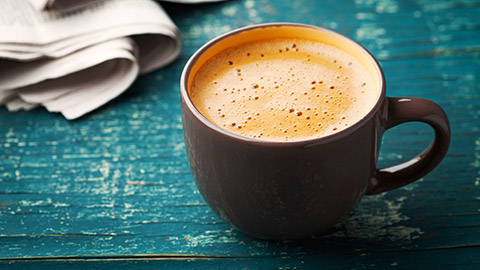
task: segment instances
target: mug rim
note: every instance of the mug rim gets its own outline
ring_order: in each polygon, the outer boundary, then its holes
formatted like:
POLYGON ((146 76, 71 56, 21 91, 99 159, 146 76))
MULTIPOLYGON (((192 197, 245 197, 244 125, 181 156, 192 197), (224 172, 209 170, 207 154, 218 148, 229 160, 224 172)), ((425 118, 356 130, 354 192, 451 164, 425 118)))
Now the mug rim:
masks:
POLYGON ((348 37, 332 30, 318 26, 300 23, 278 22, 268 23, 256 24, 238 28, 218 36, 212 39, 196 50, 194 54, 188 60, 182 72, 180 80, 180 87, 181 97, 183 102, 191 113, 204 125, 210 129, 224 136, 237 141, 249 144, 258 145, 266 145, 274 147, 283 147, 287 146, 300 147, 307 147, 322 143, 327 143, 333 140, 337 140, 345 137, 357 130, 373 117, 374 117, 381 106, 386 95, 385 77, 382 69, 375 57, 364 47, 359 43, 348 37), (292 141, 276 141, 262 140, 243 136, 222 128, 208 119, 194 106, 187 89, 188 81, 192 68, 202 54, 214 45, 231 36, 254 29, 276 27, 282 27, 282 26, 311 28, 318 31, 322 31, 341 38, 355 46, 365 53, 372 62, 379 75, 379 92, 378 97, 374 105, 368 112, 368 113, 355 123, 344 129, 335 133, 315 138, 292 141))

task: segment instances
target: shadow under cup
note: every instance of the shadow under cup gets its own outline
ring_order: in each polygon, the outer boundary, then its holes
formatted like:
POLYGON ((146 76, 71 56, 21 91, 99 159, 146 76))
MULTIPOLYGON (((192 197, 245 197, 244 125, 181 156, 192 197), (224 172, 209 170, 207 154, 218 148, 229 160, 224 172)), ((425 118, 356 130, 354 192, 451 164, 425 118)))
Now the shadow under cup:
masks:
POLYGON ((353 209, 363 195, 380 193, 413 182, 428 173, 440 162, 447 152, 450 140, 450 130, 446 115, 436 103, 420 98, 389 98, 385 96, 385 82, 382 70, 372 55, 357 43, 335 32, 315 26, 289 23, 275 23, 252 26, 236 30, 216 38, 205 45, 194 54, 185 67, 181 79, 182 116, 187 154, 195 181, 201 194, 215 213, 224 220, 247 234, 264 239, 299 239, 323 232, 335 225, 353 209), (275 38, 299 38, 331 45, 353 56, 365 66, 377 85, 378 99, 366 116, 347 128, 331 135, 309 140, 286 142, 263 141, 241 136, 226 130, 212 123, 195 108, 189 95, 195 76, 205 62, 223 50, 244 43, 275 38), (382 133, 387 129, 408 121, 425 122, 435 130, 435 140, 426 150, 410 161, 390 168, 377 169, 376 165, 382 133))

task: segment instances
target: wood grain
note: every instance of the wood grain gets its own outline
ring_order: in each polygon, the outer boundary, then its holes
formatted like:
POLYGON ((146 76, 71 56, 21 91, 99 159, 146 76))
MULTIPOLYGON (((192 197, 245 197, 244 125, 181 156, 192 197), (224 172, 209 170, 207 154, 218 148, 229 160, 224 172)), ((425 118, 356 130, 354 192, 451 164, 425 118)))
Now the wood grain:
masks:
MULTIPOLYGON (((140 268, 289 269, 322 267, 330 269, 396 268, 409 269, 427 266, 437 269, 478 269, 480 265, 480 6, 479 0, 445 1, 426 0, 412 1, 384 0, 328 1, 300 0, 296 1, 249 0, 197 5, 163 4, 183 33, 182 52, 178 60, 168 67, 142 77, 121 97, 77 121, 68 121, 43 109, 13 113, 0 108, 0 269, 100 268, 140 268), (416 96, 430 99, 440 104, 449 116, 453 134, 449 154, 437 169, 416 183, 381 195, 366 197, 343 222, 326 234, 298 242, 268 242, 252 239, 231 228, 212 213, 199 194, 193 181, 185 154, 180 113, 179 78, 183 66, 194 51, 213 37, 240 26, 273 21, 301 22, 327 27, 357 40, 377 57, 386 75, 388 96, 416 96)), ((385 133, 379 163, 384 167, 410 159, 430 143, 432 132, 428 127, 415 123, 401 126, 385 133)))

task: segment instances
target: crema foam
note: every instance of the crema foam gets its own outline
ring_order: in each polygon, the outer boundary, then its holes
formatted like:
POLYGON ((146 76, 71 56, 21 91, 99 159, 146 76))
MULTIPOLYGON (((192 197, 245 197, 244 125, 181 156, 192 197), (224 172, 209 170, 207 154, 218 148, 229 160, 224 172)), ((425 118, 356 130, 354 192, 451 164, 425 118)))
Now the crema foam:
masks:
POLYGON ((378 98, 379 92, 372 77, 359 60, 338 48, 318 42, 300 39, 286 38, 251 42, 224 50, 205 62, 196 75, 189 93, 194 106, 208 119, 220 127, 240 135, 256 139, 270 141, 297 141, 322 137, 341 131, 362 119, 374 106, 378 98))

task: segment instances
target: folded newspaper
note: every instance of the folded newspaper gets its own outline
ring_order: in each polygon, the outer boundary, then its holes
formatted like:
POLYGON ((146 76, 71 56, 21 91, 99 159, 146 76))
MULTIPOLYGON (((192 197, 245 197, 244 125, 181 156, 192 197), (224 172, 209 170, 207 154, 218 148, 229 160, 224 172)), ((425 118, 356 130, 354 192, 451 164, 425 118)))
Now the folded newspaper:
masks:
MULTIPOLYGON (((32 109, 38 106, 44 106, 49 112, 60 112, 68 119, 75 119, 99 107, 116 97, 128 88, 138 76, 164 66, 176 58, 180 50, 180 35, 176 26, 157 2, 150 0, 19 0, 2 0, 0 12, 0 105, 4 105, 11 111, 32 109)), ((176 2, 200 2, 192 0, 180 0, 176 2)))

